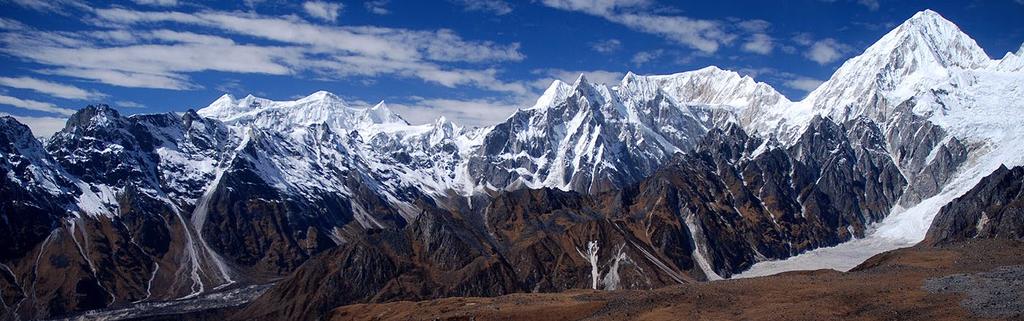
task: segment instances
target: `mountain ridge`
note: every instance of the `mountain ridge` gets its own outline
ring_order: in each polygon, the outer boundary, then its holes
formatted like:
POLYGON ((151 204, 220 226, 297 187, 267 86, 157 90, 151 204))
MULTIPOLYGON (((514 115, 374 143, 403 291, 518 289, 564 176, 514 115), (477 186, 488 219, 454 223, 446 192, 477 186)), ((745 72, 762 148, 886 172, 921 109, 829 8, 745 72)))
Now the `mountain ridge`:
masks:
POLYGON ((412 125, 382 103, 354 108, 337 95, 322 90, 290 102, 225 95, 199 111, 125 116, 106 106, 89 106, 72 115, 65 128, 44 144, 24 133, 26 127, 9 118, 1 119, 4 183, 5 237, 18 238, 1 263, 7 268, 0 286, 5 302, 20 301, 16 308, 4 310, 4 316, 47 317, 141 301, 192 298, 218 290, 285 279, 289 290, 271 289, 261 302, 288 302, 280 293, 313 290, 302 286, 327 280, 361 290, 347 299, 431 297, 450 295, 494 295, 535 289, 550 291, 581 287, 644 288, 731 276, 761 263, 860 240, 872 240, 889 247, 920 241, 937 209, 1003 164, 1022 166, 1020 116, 1024 76, 1013 65, 1016 53, 998 61, 978 55, 976 43, 935 12, 920 12, 847 63, 807 99, 793 102, 767 84, 715 66, 660 77, 627 73, 617 85, 594 84, 581 75, 572 85, 556 80, 532 107, 520 109, 497 125, 467 130, 441 117, 431 124, 412 125), (405 286, 400 279, 421 275, 439 287, 428 295, 405 286), (330 262, 336 256, 364 259, 385 270, 369 271, 330 262), (351 268, 377 276, 370 284, 336 276, 351 268), (485 287, 486 280, 501 280, 502 287, 485 287), (921 65, 938 72, 921 76, 921 65), (459 276, 440 273, 458 268, 459 276), (946 49, 967 54, 935 53, 946 49), (926 46, 935 41, 952 46, 926 46))

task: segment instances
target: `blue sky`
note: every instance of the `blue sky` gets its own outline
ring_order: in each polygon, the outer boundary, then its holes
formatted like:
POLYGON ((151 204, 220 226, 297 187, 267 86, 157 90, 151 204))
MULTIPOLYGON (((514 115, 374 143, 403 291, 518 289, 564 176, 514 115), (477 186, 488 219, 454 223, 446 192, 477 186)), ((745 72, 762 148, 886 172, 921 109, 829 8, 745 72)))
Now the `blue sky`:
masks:
POLYGON ((69 113, 90 103, 107 103, 127 114, 178 111, 205 106, 226 92, 241 97, 249 93, 276 100, 292 99, 320 90, 335 92, 356 107, 383 100, 413 123, 427 122, 442 115, 468 126, 495 124, 518 108, 529 106, 554 78, 572 82, 581 71, 594 81, 614 83, 627 71, 643 74, 667 74, 717 65, 768 83, 793 100, 799 100, 849 58, 856 55, 896 25, 922 9, 933 9, 958 25, 996 59, 1019 48, 1024 40, 1024 0, 901 1, 891 0, 693 1, 660 2, 655 0, 563 0, 311 1, 290 3, 254 0, 219 3, 191 0, 144 0, 92 3, 75 0, 0 0, 0 113, 14 115, 44 136, 60 128, 69 113))

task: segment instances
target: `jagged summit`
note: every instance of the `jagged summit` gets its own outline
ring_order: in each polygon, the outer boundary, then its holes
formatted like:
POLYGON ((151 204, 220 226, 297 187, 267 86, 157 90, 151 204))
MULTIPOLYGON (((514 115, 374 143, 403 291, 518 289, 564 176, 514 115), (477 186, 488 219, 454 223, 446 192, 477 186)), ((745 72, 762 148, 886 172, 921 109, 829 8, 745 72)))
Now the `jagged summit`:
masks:
POLYGON ((629 99, 649 99, 659 94, 664 94, 680 104, 696 104, 730 106, 742 109, 761 106, 771 106, 790 102, 787 98, 766 83, 758 82, 748 76, 742 76, 737 72, 722 69, 716 66, 709 66, 704 68, 696 70, 667 75, 640 76, 635 75, 624 77, 619 87, 620 95, 629 99))
POLYGON ((216 119, 232 124, 251 124, 262 128, 283 131, 288 131, 296 127, 326 124, 333 128, 345 131, 369 126, 386 124, 409 125, 406 121, 382 102, 372 107, 366 108, 351 107, 339 95, 326 91, 318 91, 306 96, 292 101, 275 101, 250 95, 240 100, 226 94, 198 112, 202 116, 216 119))
POLYGON ((120 119, 120 114, 116 109, 104 104, 99 104, 95 105, 89 105, 77 111, 69 117, 62 130, 55 134, 55 136, 64 135, 76 135, 91 127, 98 126, 106 126, 120 119))
POLYGON ((858 56, 846 61, 830 79, 809 94, 804 102, 811 105, 816 111, 828 114, 837 120, 845 120, 865 114, 885 112, 883 105, 898 103, 909 98, 915 93, 925 90, 948 78, 952 69, 973 69, 983 67, 990 63, 990 59, 972 38, 964 33, 953 23, 930 9, 918 13, 888 33, 858 56))
MULTIPOLYGON (((232 290, 291 275, 310 276, 300 284, 333 283, 335 288, 369 298, 423 291, 387 286, 406 279, 401 270, 411 266, 413 280, 431 276, 431 297, 456 288, 487 296, 518 289, 535 292, 579 287, 587 270, 617 271, 616 265, 642 267, 638 274, 607 273, 605 288, 652 286, 734 274, 760 261, 783 258, 851 240, 871 245, 856 255, 919 242, 932 215, 998 166, 1023 165, 1024 78, 1018 54, 1010 53, 996 64, 967 36, 935 12, 924 10, 847 63, 807 100, 794 102, 755 78, 714 66, 668 75, 626 74, 618 84, 595 84, 583 74, 571 84, 554 80, 532 108, 520 110, 496 125, 465 131, 443 117, 422 125, 409 125, 383 101, 373 106, 351 106, 340 96, 324 91, 285 101, 225 94, 196 112, 124 116, 105 106, 89 106, 71 116, 66 128, 44 146, 12 118, 0 117, 0 231, 14 231, 7 262, 21 262, 0 271, 6 297, 34 297, 23 310, 76 308, 74 300, 111 297, 94 308, 152 300, 192 298, 229 285, 232 290), (349 266, 328 280, 318 265, 303 263, 310 258, 349 266), (3 230, 8 218, 49 218, 54 218, 3 230), (582 254, 585 243, 594 260, 560 260, 582 254), (494 280, 510 280, 507 288, 490 287, 494 280), (314 267, 306 273, 292 273, 301 266, 314 267), (433 280, 434 272, 455 271, 433 280)), ((302 289, 282 291, 306 305, 302 289)), ((44 313, 22 316, 22 320, 56 316, 44 313)))
POLYGON ((574 82, 574 86, 577 86, 581 84, 588 83, 590 82, 586 79, 585 73, 580 73, 580 74, 574 82))
POLYGON ((16 153, 21 152, 21 150, 26 143, 31 141, 33 137, 29 127, 17 121, 13 116, 3 115, 0 118, 0 152, 7 153, 16 153))
POLYGON ((391 110, 383 100, 377 104, 370 108, 365 110, 365 117, 367 122, 375 124, 393 124, 408 125, 409 123, 399 115, 391 110))
POLYGON ((560 80, 555 79, 551 84, 537 100, 533 107, 529 108, 532 109, 541 108, 549 106, 555 103, 555 101, 564 99, 572 89, 572 86, 560 80))

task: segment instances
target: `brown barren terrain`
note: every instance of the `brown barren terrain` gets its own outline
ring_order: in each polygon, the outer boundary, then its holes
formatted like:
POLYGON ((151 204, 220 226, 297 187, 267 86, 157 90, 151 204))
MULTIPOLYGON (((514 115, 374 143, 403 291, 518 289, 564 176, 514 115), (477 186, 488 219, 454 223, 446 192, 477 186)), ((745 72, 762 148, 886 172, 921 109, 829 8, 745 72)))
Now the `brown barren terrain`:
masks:
POLYGON ((429 301, 350 305, 337 308, 330 313, 331 320, 930 320, 1000 319, 1017 320, 1024 318, 1020 272, 1024 270, 1024 242, 990 239, 975 240, 938 247, 920 246, 879 254, 848 273, 828 270, 793 272, 767 277, 680 285, 649 291, 590 291, 580 290, 551 294, 519 294, 490 298, 449 298, 429 301), (941 278, 963 274, 967 280, 1012 268, 1015 274, 985 281, 972 289, 989 292, 990 297, 971 297, 974 293, 968 294, 935 282, 941 278))

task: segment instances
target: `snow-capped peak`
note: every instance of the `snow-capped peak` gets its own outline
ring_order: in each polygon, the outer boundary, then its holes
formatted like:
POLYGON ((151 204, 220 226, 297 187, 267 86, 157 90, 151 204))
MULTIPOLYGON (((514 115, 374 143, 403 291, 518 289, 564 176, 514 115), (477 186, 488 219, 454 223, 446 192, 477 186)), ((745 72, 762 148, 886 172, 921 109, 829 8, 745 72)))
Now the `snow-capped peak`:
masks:
MULTIPOLYGON (((964 69, 981 67, 990 59, 981 47, 969 36, 961 31, 958 26, 931 10, 924 10, 916 14, 881 39, 877 44, 890 45, 900 45, 900 42, 917 41, 917 45, 925 45, 926 48, 919 48, 935 56, 940 64, 945 67, 957 66, 964 69), (895 40, 891 43, 886 43, 886 40, 895 40)), ((896 50, 896 47, 880 46, 883 51, 896 50)))
POLYGON ((845 120, 865 114, 885 111, 877 104, 883 101, 898 103, 947 79, 951 69, 974 69, 990 64, 991 60, 972 38, 962 32, 957 26, 934 11, 926 10, 918 13, 888 33, 858 56, 851 59, 842 65, 830 79, 808 95, 804 102, 810 104, 813 108, 838 120, 845 120))
POLYGON ((445 125, 450 123, 446 117, 442 115, 437 118, 434 123, 435 127, 441 127, 445 125))
POLYGON ((281 131, 288 131, 297 127, 326 124, 336 129, 354 129, 364 122, 375 123, 382 121, 395 121, 397 116, 392 113, 384 107, 373 110, 373 115, 369 115, 371 109, 358 109, 349 107, 343 99, 332 93, 325 91, 317 91, 307 96, 291 101, 275 101, 250 95, 238 101, 229 95, 224 95, 207 107, 199 110, 199 115, 220 120, 229 124, 246 125, 253 125, 266 129, 273 129, 281 131))
POLYGON ((15 154, 24 155, 28 157, 40 157, 46 153, 42 146, 33 136, 28 126, 22 124, 10 116, 4 115, 0 117, 0 154, 15 154))
POLYGON ((553 105, 558 101, 563 100, 570 94, 572 87, 564 82, 556 79, 552 83, 538 99, 534 105, 534 106, 529 109, 544 108, 553 105))
POLYGON ((1017 72, 1024 71, 1024 43, 1021 47, 1016 53, 1012 52, 1007 52, 1002 59, 1000 59, 997 63, 993 65, 993 70, 1007 72, 1017 72))
POLYGON ((347 109, 349 107, 343 99, 332 93, 320 90, 293 102, 296 106, 305 104, 314 105, 318 105, 323 108, 332 109, 347 109))
POLYGON ((261 104, 268 100, 259 98, 252 95, 248 95, 241 100, 237 99, 231 94, 226 93, 206 107, 199 110, 198 112, 201 116, 223 120, 229 119, 261 107, 261 104))
POLYGON ((624 77, 618 89, 619 94, 628 100, 631 97, 637 99, 649 99, 660 92, 673 99, 676 103, 685 104, 726 105, 744 109, 757 106, 773 106, 789 100, 765 83, 757 82, 749 76, 742 76, 733 71, 724 70, 714 65, 697 70, 658 76, 641 76, 630 74, 624 77))
POLYGON ((580 73, 580 74, 575 81, 573 85, 574 87, 578 87, 581 84, 589 83, 588 82, 584 73, 580 73))
POLYGON ((394 123, 408 125, 408 122, 391 110, 383 100, 371 108, 366 109, 364 113, 366 121, 373 124, 387 124, 394 123))

